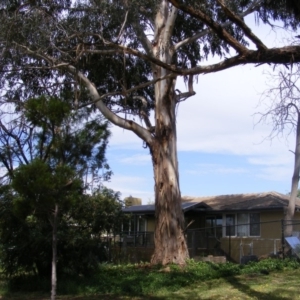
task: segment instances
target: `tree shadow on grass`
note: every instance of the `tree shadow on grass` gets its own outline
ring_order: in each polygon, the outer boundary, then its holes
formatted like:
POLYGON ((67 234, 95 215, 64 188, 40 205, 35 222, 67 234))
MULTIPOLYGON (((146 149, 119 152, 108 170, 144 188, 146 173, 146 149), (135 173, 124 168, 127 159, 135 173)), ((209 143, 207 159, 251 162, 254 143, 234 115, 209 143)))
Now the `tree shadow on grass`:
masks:
MULTIPOLYGON (((279 292, 276 288, 271 292, 263 292, 257 291, 253 289, 249 285, 249 281, 248 284, 245 278, 231 277, 227 277, 229 278, 224 278, 230 285, 236 289, 237 289, 242 293, 250 297, 252 297, 256 299, 264 299, 271 300, 269 299, 276 300, 288 300, 293 299, 293 292, 288 291, 288 286, 286 290, 280 290, 282 293, 283 291, 285 295, 288 295, 290 292, 290 296, 283 296, 278 296, 279 292)), ((259 276, 263 276, 261 275, 256 275, 259 276)))
MULTIPOLYGON (((56 299, 59 300, 101 300, 131 300, 163 300, 167 299, 165 297, 147 296, 140 297, 124 296, 111 295, 103 294, 98 294, 100 295, 89 296, 91 295, 83 296, 57 296, 56 299)), ((49 300, 49 296, 45 295, 41 296, 16 296, 10 295, 12 296, 0 296, 0 300, 49 300)))

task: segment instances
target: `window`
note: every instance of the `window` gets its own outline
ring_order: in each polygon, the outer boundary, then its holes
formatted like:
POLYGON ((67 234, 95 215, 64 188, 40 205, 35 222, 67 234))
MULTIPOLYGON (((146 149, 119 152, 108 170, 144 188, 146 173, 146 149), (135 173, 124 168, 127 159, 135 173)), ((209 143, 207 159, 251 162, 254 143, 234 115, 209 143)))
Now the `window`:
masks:
POLYGON ((134 217, 132 216, 126 215, 123 221, 122 226, 122 231, 127 233, 127 234, 134 231, 134 217))
POLYGON ((209 236, 222 237, 222 215, 214 215, 212 216, 207 216, 206 219, 205 228, 206 226, 206 232, 209 236))
POLYGON ((250 236, 260 236, 260 217, 259 213, 251 213, 249 214, 250 232, 250 236))
POLYGON ((248 214, 244 213, 240 213, 242 214, 237 214, 237 236, 248 236, 248 226, 248 214))
POLYGON ((248 236, 260 236, 260 214, 258 213, 240 213, 238 214, 226 214, 225 221, 226 219, 226 236, 241 236, 239 237, 248 236))
POLYGON ((125 216, 124 220, 122 224, 122 230, 123 232, 127 232, 130 234, 136 232, 143 232, 147 231, 147 219, 143 216, 132 215, 128 216, 129 215, 125 216))
POLYGON ((140 216, 139 215, 138 222, 137 231, 141 232, 145 232, 146 230, 146 226, 147 228, 146 223, 146 219, 144 217, 140 216))
POLYGON ((235 236, 235 214, 226 214, 226 236, 235 236))

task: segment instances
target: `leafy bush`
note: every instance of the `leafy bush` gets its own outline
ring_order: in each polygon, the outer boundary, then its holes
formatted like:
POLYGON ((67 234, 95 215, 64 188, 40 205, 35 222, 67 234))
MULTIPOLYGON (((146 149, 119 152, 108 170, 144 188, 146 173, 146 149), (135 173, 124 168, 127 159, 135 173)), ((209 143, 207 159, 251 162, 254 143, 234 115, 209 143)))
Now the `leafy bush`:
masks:
MULTIPOLYGON (((119 194, 105 188, 101 192, 90 195, 82 195, 74 199, 69 205, 61 214, 60 223, 58 227, 57 268, 59 276, 64 275, 86 275, 98 269, 99 263, 109 260, 108 254, 105 248, 105 243, 101 241, 101 232, 115 232, 118 225, 120 229, 121 215, 121 207, 118 200, 119 194)), ((22 205, 16 212, 15 196, 9 186, 0 186, 0 248, 1 260, 0 262, 4 275, 16 278, 17 275, 26 274, 35 274, 41 277, 51 277, 52 237, 52 227, 50 223, 47 219, 47 215, 40 215, 28 214, 26 205, 22 205)))
POLYGON ((292 259, 288 258, 283 260, 281 259, 273 259, 269 258, 258 262, 251 262, 246 265, 241 271, 242 274, 256 273, 260 273, 264 271, 270 272, 272 271, 276 271, 288 269, 296 269, 300 267, 300 262, 296 259, 292 259))

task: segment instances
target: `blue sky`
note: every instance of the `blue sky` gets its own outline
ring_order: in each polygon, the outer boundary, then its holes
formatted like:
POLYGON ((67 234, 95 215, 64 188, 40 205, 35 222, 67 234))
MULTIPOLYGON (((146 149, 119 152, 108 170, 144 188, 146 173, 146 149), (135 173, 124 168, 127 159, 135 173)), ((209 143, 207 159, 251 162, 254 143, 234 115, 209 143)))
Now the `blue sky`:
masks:
MULTIPOLYGON (((262 93, 274 83, 265 73, 278 72, 271 66, 261 66, 248 65, 237 67, 217 73, 199 76, 195 87, 196 95, 179 105, 177 115, 178 151, 181 195, 199 196, 274 191, 285 193, 289 193, 293 168, 293 155, 289 150, 294 150, 294 135, 276 138, 271 141, 266 139, 272 128, 270 124, 256 124, 257 120, 256 112, 263 111, 268 103, 261 103, 262 93)), ((123 198, 130 195, 142 198, 144 204, 154 200, 154 185, 152 165, 149 150, 142 147, 142 142, 132 133, 112 126, 112 136, 107 153, 107 157, 114 174, 110 182, 104 184, 121 192, 123 198)), ((257 26, 254 31, 267 45, 280 46, 284 38, 292 38, 297 33, 291 32, 275 32, 264 26, 257 26)), ((185 90, 184 84, 179 78, 177 86, 181 91, 185 90)))

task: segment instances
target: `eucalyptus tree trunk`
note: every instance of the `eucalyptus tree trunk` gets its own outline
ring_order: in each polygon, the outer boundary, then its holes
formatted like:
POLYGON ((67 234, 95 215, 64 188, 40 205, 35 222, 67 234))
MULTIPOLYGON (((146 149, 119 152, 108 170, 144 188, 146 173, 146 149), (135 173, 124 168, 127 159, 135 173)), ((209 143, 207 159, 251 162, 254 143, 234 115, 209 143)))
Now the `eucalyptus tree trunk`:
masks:
POLYGON ((294 157, 294 170, 292 180, 291 191, 290 198, 285 217, 285 233, 284 231, 285 236, 292 236, 293 226, 292 222, 294 218, 295 208, 295 204, 298 193, 299 174, 300 170, 300 115, 298 111, 297 121, 296 140, 296 141, 294 157))
MULTIPOLYGON (((156 121, 155 140, 151 149, 153 163, 155 184, 155 209, 156 223, 154 240, 155 248, 151 263, 164 265, 170 263, 174 263, 183 265, 188 257, 188 251, 184 234, 184 218, 181 206, 181 198, 179 182, 176 137, 175 100, 173 88, 168 93, 162 96, 161 99, 157 99, 156 114, 156 121)), ((165 86, 162 81, 162 88, 165 86)))
MULTIPOLYGON (((155 246, 154 253, 151 260, 152 264, 160 264, 165 265, 169 263, 174 263, 184 265, 188 256, 188 251, 184 233, 184 216, 181 207, 181 198, 179 182, 177 151, 176 124, 176 110, 177 101, 175 90, 176 78, 169 78, 155 83, 155 130, 154 141, 150 147, 153 164, 155 184, 155 214, 156 220, 154 242, 155 246)), ((161 61, 167 64, 171 64, 173 59, 174 51, 171 40, 171 36, 177 14, 177 9, 169 10, 167 1, 162 1, 156 16, 155 25, 156 30, 155 32, 152 51, 153 55, 161 61)), ((171 73, 159 65, 153 68, 153 77, 156 78, 167 76, 171 73)))

